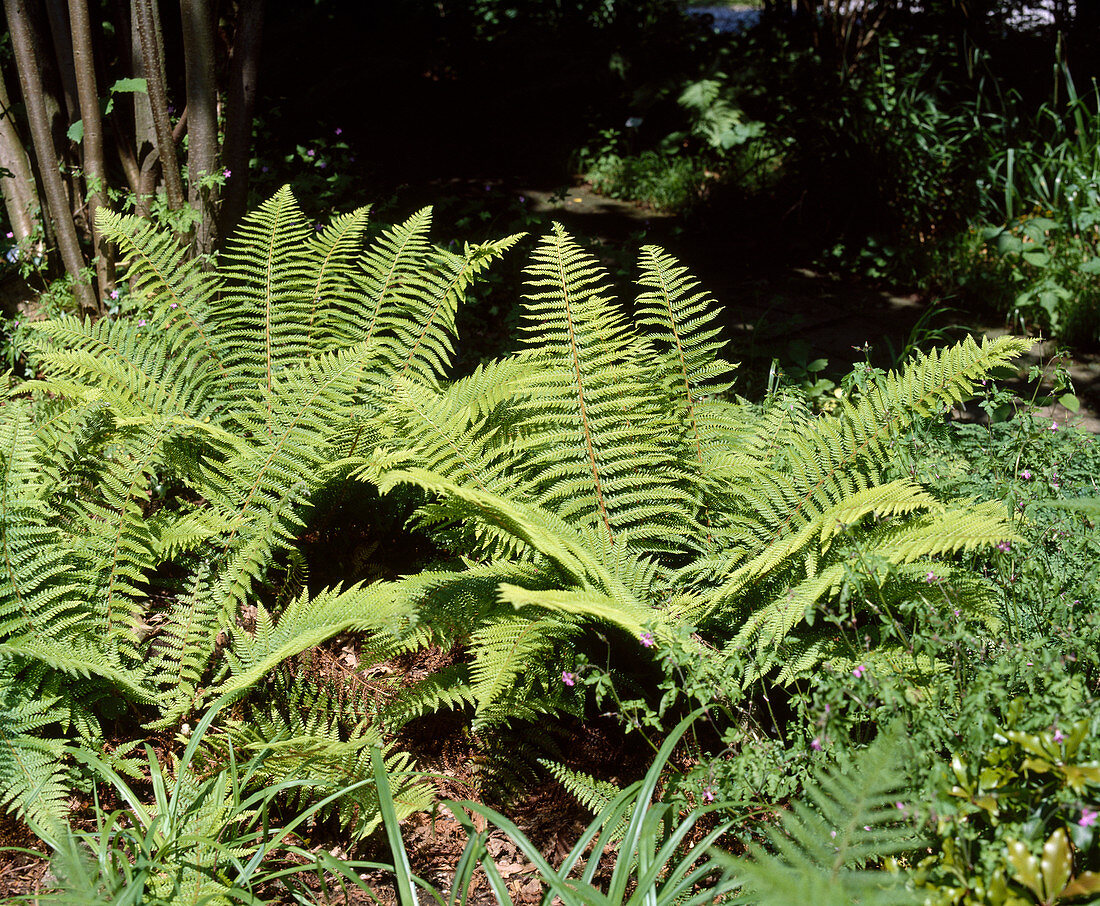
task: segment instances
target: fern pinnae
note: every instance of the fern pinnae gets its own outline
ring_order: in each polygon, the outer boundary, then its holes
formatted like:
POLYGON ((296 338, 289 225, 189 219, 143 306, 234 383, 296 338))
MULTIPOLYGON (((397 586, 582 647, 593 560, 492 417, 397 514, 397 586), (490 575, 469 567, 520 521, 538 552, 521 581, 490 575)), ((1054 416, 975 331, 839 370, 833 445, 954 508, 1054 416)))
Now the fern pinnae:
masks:
POLYGON ((430 248, 426 236, 432 221, 432 208, 426 207, 418 211, 403 223, 385 232, 360 259, 360 268, 364 273, 361 282, 365 302, 369 304, 369 316, 361 331, 361 335, 367 343, 373 340, 379 327, 386 327, 385 311, 391 295, 405 277, 413 275, 430 248))
MULTIPOLYGON (((699 427, 696 417, 697 393, 704 392, 703 381, 719 376, 732 368, 719 359, 721 345, 714 342, 721 332, 713 326, 718 314, 706 292, 696 292, 698 285, 676 259, 656 246, 643 246, 640 252, 639 263, 642 272, 638 284, 648 291, 640 293, 637 300, 637 323, 656 331, 658 338, 668 343, 672 369, 682 390, 685 413, 692 434, 698 465, 703 467, 703 453, 699 427)), ((728 384, 707 388, 711 394, 728 390, 728 384)))
POLYGON ((341 323, 346 315, 340 303, 347 296, 348 272, 352 266, 365 232, 370 208, 368 204, 338 217, 310 240, 312 258, 321 260, 310 263, 315 272, 309 292, 311 302, 307 322, 307 344, 311 353, 320 352, 322 342, 348 345, 354 335, 341 323))
POLYGON ((578 406, 578 415, 588 468, 591 473, 593 491, 600 518, 609 539, 614 542, 615 535, 605 498, 599 462, 596 455, 585 387, 586 377, 581 359, 575 308, 578 303, 601 307, 604 275, 596 270, 591 263, 581 257, 580 250, 559 224, 555 224, 553 234, 539 245, 530 272, 535 278, 531 282, 532 288, 547 287, 549 291, 530 296, 532 303, 550 299, 560 303, 566 334, 557 340, 566 344, 578 406))
POLYGON ((210 302, 220 286, 218 278, 204 271, 199 260, 187 260, 185 250, 172 234, 160 230, 144 218, 119 215, 101 206, 97 212, 97 226, 105 237, 119 246, 122 259, 126 261, 138 298, 161 298, 161 312, 168 312, 166 325, 182 341, 197 336, 199 345, 195 358, 208 359, 214 362, 219 372, 225 374, 218 346, 208 334, 206 326, 210 302), (175 327, 176 321, 186 321, 186 328, 175 327))

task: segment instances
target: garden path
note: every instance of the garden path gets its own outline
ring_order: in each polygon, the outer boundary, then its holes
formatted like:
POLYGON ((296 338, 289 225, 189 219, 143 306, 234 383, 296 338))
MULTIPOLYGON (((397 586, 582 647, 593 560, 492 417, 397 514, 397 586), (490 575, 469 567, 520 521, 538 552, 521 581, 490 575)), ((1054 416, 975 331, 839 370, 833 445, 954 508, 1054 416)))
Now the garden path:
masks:
MULTIPOLYGON (((520 190, 534 212, 562 222, 571 230, 612 243, 657 243, 679 257, 726 309, 726 325, 738 359, 750 383, 764 379, 774 357, 785 367, 795 366, 795 359, 826 358, 829 363, 825 374, 837 380, 867 355, 873 364, 886 367, 912 342, 924 343, 936 337, 950 338, 968 330, 993 336, 1009 332, 1006 326, 940 305, 933 308, 917 293, 882 288, 852 277, 839 276, 777 258, 775 249, 763 247, 770 239, 745 227, 726 225, 701 236, 695 230, 690 238, 680 230, 678 218, 647 210, 628 202, 595 194, 589 185, 581 183, 566 191, 526 187, 520 190)), ((1059 405, 1039 409, 1038 415, 1100 434, 1100 355, 1080 351, 1056 361, 1067 366, 1082 407, 1074 414, 1059 405)), ((1049 375, 1054 367, 1055 345, 1045 340, 1020 361, 1014 388, 1023 398, 1031 395, 1025 378, 1033 365, 1041 365, 1049 375)), ((961 419, 979 418, 980 411, 956 412, 961 419)), ((740 389, 750 395, 753 387, 740 389)))

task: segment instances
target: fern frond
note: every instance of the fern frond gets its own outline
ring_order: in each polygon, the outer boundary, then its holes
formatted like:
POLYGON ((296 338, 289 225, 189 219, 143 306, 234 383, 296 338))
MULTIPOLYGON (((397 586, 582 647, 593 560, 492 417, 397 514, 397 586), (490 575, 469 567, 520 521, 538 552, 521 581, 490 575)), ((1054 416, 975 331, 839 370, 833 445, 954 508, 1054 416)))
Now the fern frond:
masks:
POLYGON ((722 331, 715 325, 720 311, 707 294, 699 290, 699 284, 675 258, 656 246, 643 246, 639 258, 641 273, 638 283, 643 289, 636 302, 636 321, 661 351, 660 378, 686 425, 698 464, 703 464, 703 442, 696 412, 704 397, 722 395, 730 389, 731 383, 726 379, 734 368, 721 359, 722 345, 718 340, 722 331))
POLYGON ((774 854, 755 846, 752 859, 733 868, 754 902, 766 906, 808 903, 842 906, 857 902, 870 906, 918 902, 919 898, 905 887, 905 876, 864 867, 889 855, 915 849, 919 842, 910 829, 900 823, 896 802, 905 790, 903 763, 905 751, 899 726, 887 730, 846 769, 827 771, 806 792, 805 801, 794 801, 792 811, 783 816, 782 831, 769 831, 774 854))
POLYGON ((64 759, 66 740, 43 735, 41 730, 66 719, 65 709, 57 707, 60 702, 59 696, 39 697, 12 661, 6 660, 0 664, 0 808, 12 812, 54 836, 64 826, 70 789, 64 759))
POLYGON ((280 663, 342 632, 352 628, 377 638, 387 633, 395 637, 411 618, 407 590, 399 583, 377 583, 370 586, 353 586, 347 589, 328 589, 311 598, 304 594, 295 600, 276 621, 265 608, 259 605, 254 636, 240 629, 234 629, 234 643, 227 655, 232 673, 222 685, 213 691, 214 695, 237 694, 250 688, 280 663))
POLYGON ((225 354, 227 391, 246 399, 269 399, 279 370, 294 365, 309 354, 311 346, 309 334, 314 270, 310 267, 308 250, 312 231, 287 185, 245 217, 227 243, 221 262, 226 286, 212 313, 225 354))
POLYGON ((514 404, 522 421, 523 473, 536 499, 568 522, 599 526, 610 541, 683 549, 686 541, 683 528, 694 520, 695 504, 689 478, 668 451, 667 439, 674 425, 659 388, 653 383, 646 359, 648 350, 606 293, 607 275, 561 227, 557 226, 536 248, 530 265, 521 329, 533 370, 525 394, 514 404))

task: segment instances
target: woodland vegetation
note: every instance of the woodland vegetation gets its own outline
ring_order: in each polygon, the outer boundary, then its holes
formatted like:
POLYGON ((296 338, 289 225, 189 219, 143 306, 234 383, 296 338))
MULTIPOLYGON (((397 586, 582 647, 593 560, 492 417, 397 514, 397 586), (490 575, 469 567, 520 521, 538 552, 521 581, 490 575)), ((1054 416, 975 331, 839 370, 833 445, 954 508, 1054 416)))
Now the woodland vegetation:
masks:
POLYGON ((1057 416, 1080 405, 1063 366, 1019 368, 1041 331, 1085 351, 1100 338, 1100 115, 1094 71, 1100 24, 1092 4, 1017 0, 766 0, 753 29, 718 33, 715 13, 665 0, 487 0, 423 3, 4 0, 8 38, 0 44, 4 284, 23 297, 4 322, 9 374, 0 408, 0 790, 5 897, 37 903, 562 903, 575 906, 815 903, 1051 904, 1100 898, 1100 502, 1096 439, 1057 416), (880 350, 829 378, 823 358, 759 363, 692 264, 732 245, 859 282, 920 286, 927 313, 900 354, 880 350), (615 243, 542 215, 517 187, 540 184, 564 194, 572 175, 654 219, 615 243), (939 326, 944 296, 975 318, 995 313, 1011 328, 994 336, 939 326))

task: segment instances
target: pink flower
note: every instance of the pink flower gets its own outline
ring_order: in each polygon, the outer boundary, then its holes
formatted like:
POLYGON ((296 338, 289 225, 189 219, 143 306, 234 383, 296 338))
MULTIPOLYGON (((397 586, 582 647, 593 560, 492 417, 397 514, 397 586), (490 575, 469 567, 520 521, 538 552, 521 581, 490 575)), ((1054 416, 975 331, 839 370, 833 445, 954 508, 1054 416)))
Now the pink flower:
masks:
POLYGON ((223 171, 223 177, 227 179, 231 177, 232 173, 231 169, 225 168, 223 171))
POLYGON ((314 157, 316 153, 315 149, 309 148, 306 153, 308 157, 314 157))
POLYGON ((864 674, 866 669, 864 665, 858 665, 852 672, 853 677, 858 679, 862 678, 864 674))
POLYGON ((1084 807, 1081 816, 1077 823, 1082 827, 1089 827, 1095 825, 1099 816, 1097 811, 1084 807))
POLYGON ((1059 427, 1056 421, 1052 421, 1051 425, 1049 426, 1049 430, 1052 431, 1056 431, 1060 428, 1059 427))
POLYGON ((339 136, 342 135, 343 130, 339 127, 336 127, 334 131, 335 135, 339 136))
POLYGON ((997 544, 996 547, 999 550, 1006 553, 1011 550, 1011 546, 1010 542, 1002 541, 997 544))
POLYGON ((570 687, 574 686, 577 678, 577 674, 566 671, 563 671, 561 677, 563 684, 570 687))
POLYGON ((176 309, 178 306, 178 304, 173 302, 173 303, 170 304, 170 309, 176 309))
POLYGON ((643 647, 650 648, 655 644, 654 635, 650 632, 646 631, 641 633, 640 638, 640 642, 643 647))
POLYGON ((119 297, 119 291, 116 289, 112 289, 109 293, 109 298, 116 301, 119 297))
POLYGON ((929 571, 926 576, 925 581, 930 584, 937 581, 937 576, 931 571, 929 571))
POLYGON ((1055 726, 1052 738, 1054 743, 1061 744, 1065 739, 1064 734, 1055 726))
POLYGON ((10 231, 6 233, 6 238, 10 239, 14 238, 14 233, 10 231))
POLYGON ((141 319, 140 321, 139 319, 138 325, 139 327, 146 326, 147 322, 145 319, 141 319))
POLYGON ((1026 481, 1030 481, 1032 478, 1032 474, 1029 469, 1025 469, 1020 472, 1020 478, 1026 481))
POLYGON ((822 751, 822 744, 819 738, 815 737, 810 744, 811 749, 815 751, 822 751))
POLYGON ((709 787, 704 788, 703 795, 703 799, 708 802, 714 802, 715 796, 713 790, 709 787))

